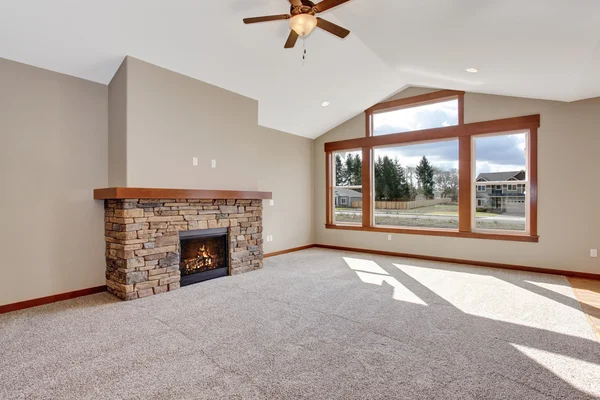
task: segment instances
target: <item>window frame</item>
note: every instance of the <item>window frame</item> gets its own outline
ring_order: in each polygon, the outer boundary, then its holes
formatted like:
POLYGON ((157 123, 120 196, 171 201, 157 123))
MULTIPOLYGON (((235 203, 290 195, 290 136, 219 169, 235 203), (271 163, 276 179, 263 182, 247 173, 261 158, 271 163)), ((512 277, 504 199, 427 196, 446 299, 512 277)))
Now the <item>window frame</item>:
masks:
MULTIPOLYGON (((517 198, 513 196, 517 191, 518 183, 524 185, 525 193, 525 200, 529 198, 530 181, 527 179, 530 166, 530 155, 527 151, 525 154, 525 163, 526 179, 522 181, 510 178, 505 181, 501 181, 489 182, 496 191, 501 190, 502 194, 506 194, 506 197, 499 197, 509 204, 516 204, 509 201, 514 198, 515 202, 519 202, 517 198), (516 188, 513 190, 509 189, 512 185, 516 188)), ((471 137, 472 159, 472 164, 471 175, 473 179, 472 185, 477 185, 476 174, 476 167, 477 155, 476 140, 480 138, 504 136, 514 134, 525 134, 525 148, 529 150, 531 130, 521 130, 474 135, 471 137)), ((530 229, 530 202, 525 201, 525 228, 523 231, 517 231, 494 229, 477 228, 476 211, 476 207, 472 207, 471 214, 471 232, 484 233, 513 234, 517 233, 523 235, 529 235, 530 229)))
MULTIPOLYGON (((454 91, 444 91, 442 92, 435 92, 417 103, 410 102, 406 104, 406 100, 413 98, 402 99, 381 103, 376 106, 369 109, 371 124, 370 131, 366 133, 371 136, 384 136, 388 134, 375 135, 374 121, 376 114, 381 114, 433 104, 446 102, 453 100, 457 100, 458 106, 457 124, 448 126, 460 126, 464 119, 462 100, 461 96, 454 93, 454 91), (381 105, 385 108, 380 108, 381 105)), ((403 132, 416 132, 428 129, 426 129, 420 129, 403 132)), ((437 128, 428 128, 432 130, 437 128)))
POLYGON ((464 123, 464 91, 443 90, 416 96, 378 103, 365 111, 365 137, 325 143, 324 148, 326 155, 326 219, 325 224, 327 229, 336 229, 422 235, 530 242, 538 242, 537 223, 537 196, 538 192, 537 173, 537 136, 540 120, 540 114, 471 123, 464 123), (374 189, 373 152, 376 147, 390 146, 450 139, 459 139, 459 194, 458 229, 421 228, 378 226, 374 225, 374 189), (529 212, 526 232, 490 231, 476 231, 472 228, 475 221, 473 210, 473 195, 472 146, 473 137, 490 134, 502 135, 518 131, 529 131, 526 157, 528 161, 529 202, 525 205, 529 212), (458 98, 458 125, 452 126, 373 136, 373 113, 389 109, 407 107, 446 101, 453 98, 458 98), (362 224, 333 223, 333 180, 334 166, 333 153, 341 151, 358 150, 362 150, 362 191, 363 195, 362 224))
MULTIPOLYGON (((418 141, 407 143, 402 143, 401 145, 385 146, 376 146, 372 148, 373 153, 373 164, 375 161, 375 150, 385 148, 391 148, 406 147, 416 145, 445 142, 450 141, 456 142, 457 146, 457 156, 460 151, 460 146, 459 141, 455 138, 449 138, 447 139, 441 139, 433 141, 418 141)), ((447 228, 414 227, 404 226, 399 226, 379 224, 376 223, 374 206, 376 201, 375 198, 375 194, 373 191, 372 198, 372 202, 373 206, 372 211, 372 226, 378 228, 383 228, 412 229, 438 229, 442 231, 454 231, 454 230, 447 228)), ((375 180, 374 178, 372 185, 373 189, 375 186, 375 180)), ((371 167, 373 170, 374 175, 374 163, 371 167)), ((459 178, 460 180, 460 173, 459 178)))
MULTIPOLYGON (((364 178, 360 185, 356 185, 338 186, 333 183, 332 197, 333 195, 334 210, 336 205, 343 205, 341 204, 335 204, 335 189, 357 189, 361 190, 363 205, 363 209, 365 204, 364 199, 365 197, 363 188, 364 178)), ((348 149, 340 151, 333 152, 331 155, 333 163, 331 169, 331 179, 336 183, 336 172, 335 157, 336 153, 344 152, 348 153, 361 152, 361 149, 355 149, 348 149)), ((339 221, 335 221, 335 209, 332 214, 332 223, 338 226, 361 226, 361 223, 347 222, 339 221)), ((348 206, 352 202, 348 202, 344 205, 348 206)), ((361 169, 364 168, 364 162, 361 167, 361 169)), ((365 213, 361 209, 361 214, 365 213)))

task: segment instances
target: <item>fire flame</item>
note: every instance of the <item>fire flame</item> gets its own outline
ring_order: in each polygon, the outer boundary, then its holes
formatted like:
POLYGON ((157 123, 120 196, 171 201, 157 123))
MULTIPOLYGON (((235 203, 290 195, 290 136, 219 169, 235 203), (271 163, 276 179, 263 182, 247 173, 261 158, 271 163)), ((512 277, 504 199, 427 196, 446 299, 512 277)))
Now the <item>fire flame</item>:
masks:
POLYGON ((217 264, 216 255, 212 254, 209 248, 204 245, 198 249, 196 257, 183 260, 183 265, 186 272, 194 272, 199 269, 207 269, 216 268, 217 264))

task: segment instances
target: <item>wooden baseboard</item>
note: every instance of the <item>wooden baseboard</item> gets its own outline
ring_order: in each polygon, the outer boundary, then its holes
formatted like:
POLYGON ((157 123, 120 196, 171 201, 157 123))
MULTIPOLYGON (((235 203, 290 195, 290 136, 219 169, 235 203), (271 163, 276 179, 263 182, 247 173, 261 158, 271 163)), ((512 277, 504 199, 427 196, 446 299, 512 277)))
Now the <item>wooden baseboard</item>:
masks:
POLYGON ((106 286, 99 286, 86 289, 44 297, 0 306, 0 314, 29 308, 75 298, 106 291, 106 286))
POLYGON ((307 249, 315 247, 315 246, 316 245, 312 244, 311 245, 307 245, 299 247, 288 249, 270 253, 263 254, 263 258, 267 258, 276 256, 289 253, 307 249))
POLYGON ((313 247, 336 250, 347 251, 371 254, 418 259, 423 260, 470 265, 521 271, 542 273, 590 279, 600 280, 600 274, 587 273, 581 272, 532 267, 499 263, 459 259, 422 255, 395 252, 356 248, 315 244, 313 247))

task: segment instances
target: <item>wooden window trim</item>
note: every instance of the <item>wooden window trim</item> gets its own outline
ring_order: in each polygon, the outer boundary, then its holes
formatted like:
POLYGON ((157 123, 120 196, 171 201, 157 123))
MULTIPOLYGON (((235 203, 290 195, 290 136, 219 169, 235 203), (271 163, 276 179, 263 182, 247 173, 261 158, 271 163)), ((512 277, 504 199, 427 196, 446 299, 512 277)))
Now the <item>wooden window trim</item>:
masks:
POLYGON ((472 232, 462 232, 455 230, 450 230, 419 228, 376 226, 370 226, 366 227, 358 225, 346 224, 341 223, 339 224, 326 224, 326 229, 375 232, 418 235, 465 238, 509 241, 524 242, 533 242, 537 243, 540 237, 524 234, 492 233, 472 232))
POLYGON ((451 237, 528 242, 539 242, 537 226, 538 178, 537 142, 540 114, 464 124, 464 92, 445 90, 423 95, 380 103, 365 111, 365 137, 325 143, 324 148, 326 155, 326 176, 327 196, 326 229, 333 229, 451 237), (373 151, 375 147, 434 141, 458 138, 459 147, 459 225, 457 230, 397 227, 375 226, 372 199, 373 178, 373 151), (529 168, 530 192, 529 233, 514 233, 473 232, 471 216, 472 197, 472 137, 487 134, 499 134, 525 130, 529 130, 529 168), (453 97, 459 98, 459 125, 377 136, 372 136, 373 113, 384 110, 437 102, 453 97), (333 152, 353 150, 362 149, 363 181, 363 194, 362 224, 334 224, 332 212, 333 193, 332 186, 332 162, 333 152))
POLYGON ((413 143, 439 140, 454 139, 464 136, 469 136, 509 132, 513 131, 528 130, 533 131, 540 127, 540 114, 526 116, 472 123, 455 126, 435 128, 431 129, 401 133, 378 136, 364 137, 333 142, 328 142, 324 144, 325 152, 330 152, 359 149, 365 147, 375 147, 395 145, 414 142, 413 143))
POLYGON ((472 187, 471 183, 472 175, 472 141, 470 136, 461 136, 459 139, 459 184, 458 209, 458 229, 460 233, 470 232, 472 224, 471 221, 471 191, 472 187))
POLYGON ((332 153, 330 152, 326 154, 326 205, 327 209, 326 214, 326 224, 330 225, 333 224, 333 219, 332 210, 333 200, 332 173, 332 153))
MULTIPOLYGON (((364 111, 371 114, 387 110, 399 109, 407 107, 413 107, 426 104, 439 102, 457 97, 460 104, 460 99, 464 97, 465 91, 442 90, 421 95, 398 99, 389 101, 381 102, 364 111)), ((459 107, 459 125, 461 121, 461 110, 459 107)))

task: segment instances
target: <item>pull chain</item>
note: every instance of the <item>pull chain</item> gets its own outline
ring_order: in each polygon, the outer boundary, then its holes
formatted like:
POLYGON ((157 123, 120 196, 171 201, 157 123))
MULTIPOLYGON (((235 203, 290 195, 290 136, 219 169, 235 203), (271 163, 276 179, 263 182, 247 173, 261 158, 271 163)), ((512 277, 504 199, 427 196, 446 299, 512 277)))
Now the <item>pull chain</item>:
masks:
POLYGON ((303 48, 302 63, 303 67, 305 65, 306 57, 307 57, 306 42, 306 38, 303 38, 303 48))

